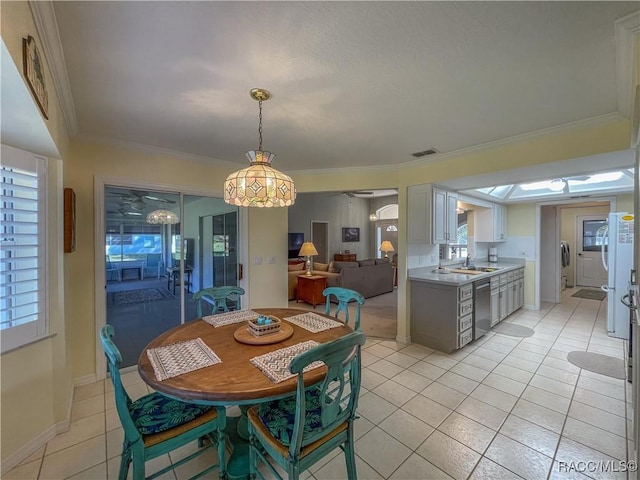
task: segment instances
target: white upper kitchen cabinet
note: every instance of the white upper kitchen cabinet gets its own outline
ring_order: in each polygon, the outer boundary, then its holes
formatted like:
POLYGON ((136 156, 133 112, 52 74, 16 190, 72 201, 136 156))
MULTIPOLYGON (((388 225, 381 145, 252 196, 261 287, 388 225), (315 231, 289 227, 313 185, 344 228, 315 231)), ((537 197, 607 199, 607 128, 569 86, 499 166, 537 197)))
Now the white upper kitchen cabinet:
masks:
POLYGON ((457 233, 457 194, 428 184, 408 187, 408 244, 442 244, 456 241, 457 233))
POLYGON ((505 206, 497 204, 493 204, 490 208, 479 208, 474 211, 475 219, 475 224, 474 231, 475 241, 480 242, 502 242, 506 241, 507 221, 507 210, 505 206))
POLYGON ((433 209, 432 213, 433 229, 433 244, 457 243, 457 204, 458 198, 456 193, 434 187, 433 190, 433 209))

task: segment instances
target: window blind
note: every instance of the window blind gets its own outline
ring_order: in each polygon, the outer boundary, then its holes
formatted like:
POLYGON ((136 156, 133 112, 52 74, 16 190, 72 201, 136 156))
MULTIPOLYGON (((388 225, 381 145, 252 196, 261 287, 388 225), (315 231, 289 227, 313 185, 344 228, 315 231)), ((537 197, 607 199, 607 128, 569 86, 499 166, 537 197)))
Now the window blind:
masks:
POLYGON ((45 310, 46 304, 46 289, 45 274, 46 257, 45 180, 45 160, 24 152, 9 150, 2 146, 3 164, 0 168, 0 199, 2 223, 0 227, 0 331, 2 331, 2 350, 20 345, 46 332, 45 310))

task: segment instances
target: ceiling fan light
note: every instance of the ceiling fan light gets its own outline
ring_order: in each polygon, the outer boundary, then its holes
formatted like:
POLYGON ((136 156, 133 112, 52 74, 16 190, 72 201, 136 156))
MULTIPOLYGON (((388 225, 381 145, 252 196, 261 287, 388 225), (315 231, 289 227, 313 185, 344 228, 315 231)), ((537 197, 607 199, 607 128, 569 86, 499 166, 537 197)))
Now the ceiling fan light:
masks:
POLYGON ((179 217, 174 213, 168 210, 164 209, 159 209, 149 213, 146 218, 146 222, 152 224, 175 224, 179 222, 179 217))

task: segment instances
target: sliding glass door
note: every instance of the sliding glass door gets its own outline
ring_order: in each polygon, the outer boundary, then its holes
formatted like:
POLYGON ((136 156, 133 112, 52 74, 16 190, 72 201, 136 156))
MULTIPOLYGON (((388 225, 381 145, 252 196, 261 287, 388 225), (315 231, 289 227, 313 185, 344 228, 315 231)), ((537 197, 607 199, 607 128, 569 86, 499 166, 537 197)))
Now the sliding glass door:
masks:
POLYGON ((104 191, 105 219, 105 271, 106 321, 114 326, 117 342, 123 357, 122 367, 135 365, 145 345, 161 333, 184 322, 196 319, 197 306, 192 294, 200 289, 222 284, 237 285, 237 257, 237 219, 234 225, 231 218, 237 218, 237 208, 226 205, 222 199, 181 194, 174 192, 150 191, 129 188, 106 186, 104 191), (223 235, 224 245, 222 253, 216 232, 214 219, 221 216, 228 219, 223 235), (222 254, 225 260, 219 269, 215 254, 222 254), (156 211, 156 221, 148 215, 156 211), (218 270, 223 272, 222 278, 216 278, 218 270))

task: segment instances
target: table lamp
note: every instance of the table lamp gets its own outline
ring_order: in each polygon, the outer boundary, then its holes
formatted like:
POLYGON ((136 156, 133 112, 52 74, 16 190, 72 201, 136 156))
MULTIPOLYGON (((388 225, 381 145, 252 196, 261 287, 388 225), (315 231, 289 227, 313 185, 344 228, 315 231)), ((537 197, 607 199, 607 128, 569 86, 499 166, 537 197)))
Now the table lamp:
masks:
POLYGON ((390 241, 386 240, 384 241, 383 241, 380 247, 380 251, 384 252, 384 258, 388 258, 388 252, 392 252, 396 250, 394 248, 390 241))
POLYGON ((311 267, 311 256, 319 255, 315 247, 312 242, 304 242, 301 247, 299 252, 299 256, 306 256, 306 264, 307 268, 305 276, 312 276, 311 267))

